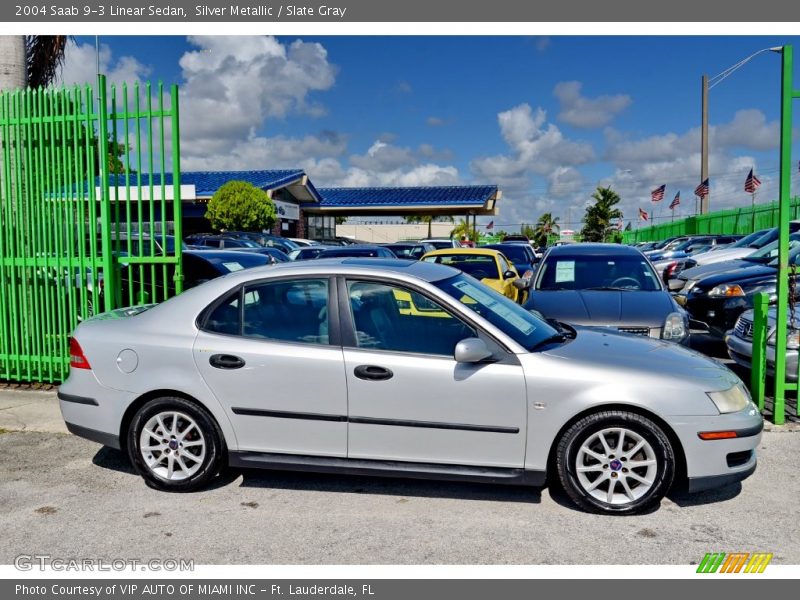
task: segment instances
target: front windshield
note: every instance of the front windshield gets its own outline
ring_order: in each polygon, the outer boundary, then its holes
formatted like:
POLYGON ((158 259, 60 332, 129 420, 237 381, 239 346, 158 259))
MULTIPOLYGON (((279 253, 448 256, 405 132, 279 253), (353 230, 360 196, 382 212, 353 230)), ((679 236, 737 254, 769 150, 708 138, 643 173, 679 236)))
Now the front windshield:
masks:
POLYGON ((484 318, 523 347, 530 350, 542 341, 558 335, 558 331, 550 325, 508 298, 470 277, 460 274, 452 278, 433 283, 441 290, 484 318))
MULTIPOLYGON (((800 241, 794 235, 790 237, 789 246, 789 263, 797 265, 800 261, 800 241)), ((769 266, 776 267, 779 265, 779 259, 777 256, 778 252, 776 248, 775 253, 775 258, 768 263, 769 266)))
POLYGON ((707 239, 699 239, 695 238, 686 240, 674 247, 673 250, 678 251, 682 251, 687 249, 692 246, 701 247, 705 244, 709 244, 707 239))
POLYGON ((748 247, 754 242, 766 234, 770 230, 763 230, 756 232, 752 233, 744 237, 729 245, 728 248, 737 248, 748 247))
POLYGON ((663 289, 659 279, 647 260, 642 255, 576 254, 568 254, 549 255, 540 268, 535 287, 536 290, 550 291, 563 290, 612 290, 659 291, 663 289))
MULTIPOLYGON (((777 239, 757 250, 742 259, 757 262, 765 262, 769 259, 777 257, 778 253, 779 240, 777 239)), ((790 235, 790 249, 793 243, 800 241, 800 233, 795 233, 790 235)))
POLYGON ((460 270, 465 273, 472 275, 475 279, 501 279, 499 269, 496 261, 494 255, 488 254, 466 253, 438 254, 424 257, 422 261, 444 264, 460 270))

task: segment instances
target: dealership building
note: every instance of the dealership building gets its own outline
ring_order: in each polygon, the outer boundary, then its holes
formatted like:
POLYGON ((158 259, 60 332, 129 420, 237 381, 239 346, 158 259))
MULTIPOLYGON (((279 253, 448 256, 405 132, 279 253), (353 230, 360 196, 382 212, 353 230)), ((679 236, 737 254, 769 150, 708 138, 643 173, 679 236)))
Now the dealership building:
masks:
MULTIPOLYGON (((497 204, 502 192, 494 185, 401 187, 317 188, 303 169, 288 170, 210 171, 191 171, 182 173, 180 190, 184 234, 209 231, 210 225, 204 216, 210 199, 221 186, 230 181, 245 181, 266 192, 275 204, 277 216, 272 233, 286 237, 331 238, 336 236, 336 217, 392 217, 418 215, 447 216, 466 218, 497 214, 497 204)), ((117 197, 124 199, 125 184, 141 186, 143 197, 151 193, 156 198, 163 188, 167 200, 172 189, 172 174, 166 173, 163 183, 159 174, 131 174, 127 182, 125 176, 111 177, 112 200, 117 197)), ((166 214, 166 220, 172 220, 172 215, 166 214)), ((161 220, 157 213, 155 220, 161 220)))

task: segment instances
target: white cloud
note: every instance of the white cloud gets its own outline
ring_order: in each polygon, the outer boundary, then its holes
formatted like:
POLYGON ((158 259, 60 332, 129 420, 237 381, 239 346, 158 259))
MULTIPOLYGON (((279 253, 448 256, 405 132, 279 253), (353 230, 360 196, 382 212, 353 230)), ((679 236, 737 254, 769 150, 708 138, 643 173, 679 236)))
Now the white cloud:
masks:
POLYGON ((517 223, 534 221, 542 210, 553 210, 553 197, 533 191, 548 183, 553 190, 560 190, 564 186, 574 188, 577 170, 577 166, 586 164, 595 160, 595 152, 590 143, 568 139, 556 125, 547 121, 547 113, 541 108, 533 109, 527 104, 522 104, 498 114, 498 123, 501 135, 510 149, 508 153, 475 159, 471 163, 471 169, 477 181, 499 184, 504 194, 500 206, 504 222, 517 223), (556 180, 550 179, 555 175, 556 180))
POLYGON ((188 159, 226 160, 230 152, 245 140, 257 146, 267 143, 258 139, 255 133, 261 129, 268 118, 277 119, 295 113, 317 116, 324 113, 324 107, 308 98, 312 93, 330 89, 335 81, 336 68, 328 61, 327 52, 321 44, 298 40, 284 45, 273 37, 207 36, 193 36, 188 39, 197 49, 185 53, 180 60, 184 81, 181 88, 182 136, 184 140, 183 154, 188 159))
POLYGON ((558 99, 562 108, 557 118, 573 126, 581 128, 597 128, 607 125, 618 114, 628 107, 632 101, 631 97, 623 94, 613 95, 605 95, 594 98, 588 98, 581 95, 582 83, 577 81, 559 82, 554 89, 554 94, 558 99))
POLYGON ((426 119, 426 124, 431 127, 440 127, 446 125, 447 121, 445 119, 435 116, 431 116, 426 119))
MULTIPOLYGON (((65 50, 64 64, 57 80, 58 85, 95 84, 97 77, 97 54, 93 44, 77 44, 70 41, 65 50)), ((115 59, 111 49, 107 44, 100 44, 99 53, 99 62, 100 72, 105 74, 109 83, 118 84, 125 82, 130 85, 147 77, 151 72, 150 68, 131 56, 123 56, 115 59)))

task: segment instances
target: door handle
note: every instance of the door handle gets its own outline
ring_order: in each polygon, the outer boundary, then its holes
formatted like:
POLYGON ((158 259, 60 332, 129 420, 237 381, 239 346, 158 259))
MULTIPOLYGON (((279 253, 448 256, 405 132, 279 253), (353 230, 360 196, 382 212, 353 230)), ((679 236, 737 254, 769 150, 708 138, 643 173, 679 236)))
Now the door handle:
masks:
POLYGON ((354 368, 354 374, 358 379, 380 381, 387 380, 393 377, 393 372, 386 368, 373 365, 360 365, 354 368))
POLYGON ((215 354, 210 357, 209 362, 213 367, 228 370, 241 368, 245 366, 245 362, 241 357, 224 354, 215 354))

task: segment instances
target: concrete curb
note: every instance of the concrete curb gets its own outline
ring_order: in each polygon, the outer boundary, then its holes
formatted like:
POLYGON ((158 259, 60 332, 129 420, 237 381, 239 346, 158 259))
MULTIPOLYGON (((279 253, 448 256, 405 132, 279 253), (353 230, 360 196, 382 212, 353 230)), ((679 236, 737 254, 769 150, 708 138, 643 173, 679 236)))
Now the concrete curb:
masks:
POLYGON ((36 390, 7 390, 0 390, 0 429, 12 431, 30 431, 50 433, 67 433, 60 410, 55 390, 40 391, 36 390))

